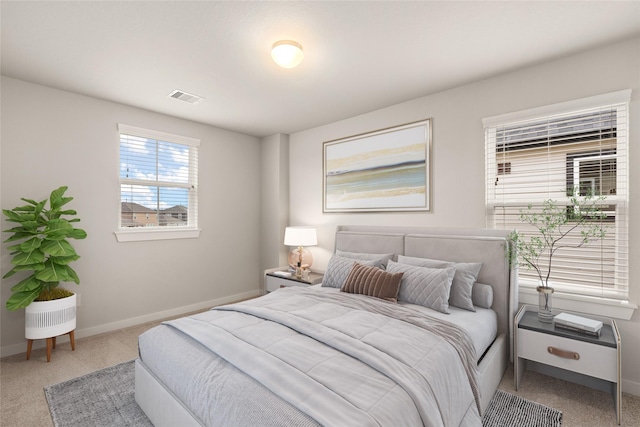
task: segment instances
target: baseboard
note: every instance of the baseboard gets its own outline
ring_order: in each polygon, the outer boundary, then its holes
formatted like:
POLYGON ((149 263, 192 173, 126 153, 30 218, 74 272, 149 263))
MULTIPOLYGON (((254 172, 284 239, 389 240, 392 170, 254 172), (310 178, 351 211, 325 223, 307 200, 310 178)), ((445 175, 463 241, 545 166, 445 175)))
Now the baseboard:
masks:
MULTIPOLYGON (((262 295, 262 290, 255 290, 243 293, 190 305, 122 320, 110 323, 82 329, 76 329, 75 334, 75 339, 92 336, 142 324, 206 309, 216 306, 221 305, 256 297, 262 295)), ((0 357, 4 357, 26 352, 26 339, 21 343, 4 346, 0 349, 0 357)), ((33 349, 44 348, 46 344, 46 340, 36 340, 33 345, 33 349)), ((69 335, 63 335, 57 339, 57 343, 62 343, 69 342, 69 335)))
POLYGON ((637 396, 640 396, 640 382, 637 382, 623 379, 622 382, 622 389, 623 393, 626 393, 637 396))

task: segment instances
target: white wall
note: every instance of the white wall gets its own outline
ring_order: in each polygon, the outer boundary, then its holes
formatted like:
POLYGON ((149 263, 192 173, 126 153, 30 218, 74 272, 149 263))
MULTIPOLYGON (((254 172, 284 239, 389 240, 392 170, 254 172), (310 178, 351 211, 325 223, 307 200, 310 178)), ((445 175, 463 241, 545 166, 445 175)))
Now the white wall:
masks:
MULTIPOLYGON (((632 261, 640 258, 640 225, 637 220, 640 214, 640 80, 640 39, 636 38, 573 56, 534 66, 393 106, 331 124, 290 135, 290 219, 292 223, 317 224, 319 246, 310 248, 314 255, 314 267, 324 269, 333 249, 335 225, 346 224, 485 227, 484 195, 484 136, 482 118, 629 88, 633 90, 630 111, 630 218, 630 281, 632 302, 640 304, 640 264, 632 261), (322 214, 322 143, 326 141, 419 120, 433 118, 432 179, 432 211, 427 213, 322 214)), ((640 353, 640 316, 637 309, 632 320, 618 322, 622 337, 624 390, 640 395, 640 365, 636 356, 640 353)), ((392 86, 394 82, 380 82, 392 86)))
POLYGON ((260 267, 262 271, 266 269, 287 265, 287 251, 283 245, 284 231, 288 224, 289 188, 289 135, 277 134, 262 139, 261 144, 261 257, 260 267))
MULTIPOLYGON (((260 141, 256 138, 139 109, 2 77, 2 120, 1 127, 2 147, 1 179, 2 208, 11 208, 21 203, 20 196, 40 200, 46 198, 51 190, 63 185, 69 185, 68 195, 75 198, 69 206, 77 210, 82 221, 78 224, 88 232, 88 239, 74 242, 81 257, 74 265, 82 285, 68 284, 69 288, 80 293, 81 305, 78 309, 77 337, 211 306, 217 303, 257 295, 261 276, 259 268, 260 190, 260 141), (201 235, 196 239, 117 243, 113 233, 118 227, 119 203, 118 122, 201 139, 199 177, 199 216, 201 235)), ((24 310, 9 312, 3 308, 15 279, 2 280, 1 337, 2 355, 25 352, 24 327, 24 310)), ((10 269, 10 258, 2 244, 2 275, 10 269)), ((3 219, 2 229, 8 228, 3 219)))

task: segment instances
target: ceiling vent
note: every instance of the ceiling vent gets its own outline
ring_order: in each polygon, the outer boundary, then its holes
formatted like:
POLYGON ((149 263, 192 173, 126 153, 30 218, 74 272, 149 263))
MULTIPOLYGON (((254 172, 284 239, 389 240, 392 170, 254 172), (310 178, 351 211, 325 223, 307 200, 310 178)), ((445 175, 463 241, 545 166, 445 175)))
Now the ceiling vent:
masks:
POLYGON ((182 91, 178 90, 174 90, 173 92, 169 94, 169 97, 183 101, 193 104, 196 104, 205 98, 182 91))

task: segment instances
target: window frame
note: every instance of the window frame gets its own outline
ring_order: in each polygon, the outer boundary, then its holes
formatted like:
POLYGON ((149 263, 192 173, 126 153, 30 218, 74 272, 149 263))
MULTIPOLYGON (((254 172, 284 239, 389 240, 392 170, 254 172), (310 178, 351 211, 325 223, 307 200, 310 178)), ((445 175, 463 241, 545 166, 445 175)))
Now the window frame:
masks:
POLYGON ((145 241, 192 238, 198 238, 200 234, 198 223, 198 150, 200 143, 200 139, 122 124, 118 124, 118 180, 120 189, 118 200, 118 229, 114 233, 118 242, 145 241), (145 185, 149 185, 148 181, 124 178, 120 177, 120 167, 121 163, 120 156, 121 136, 122 134, 182 145, 189 147, 189 163, 188 184, 176 186, 188 187, 189 209, 194 211, 188 217, 189 222, 187 226, 174 227, 170 226, 161 226, 129 227, 122 227, 121 199, 121 184, 126 183, 145 185))
MULTIPOLYGON (((615 204, 620 207, 624 215, 621 219, 621 224, 616 226, 614 233, 619 233, 621 229, 626 230, 626 241, 628 246, 629 235, 628 230, 628 210, 629 196, 628 173, 629 105, 631 94, 631 89, 550 105, 491 117, 483 119, 483 124, 485 131, 485 159, 486 187, 485 202, 487 227, 493 227, 492 218, 494 208, 499 205, 493 188, 498 177, 502 177, 498 172, 498 162, 507 160, 498 160, 496 145, 488 143, 492 134, 495 138, 495 129, 502 127, 506 127, 511 123, 547 118, 553 116, 613 105, 626 104, 624 121, 627 131, 621 140, 616 139, 616 144, 623 139, 624 155, 623 160, 627 163, 622 165, 626 175, 622 177, 617 175, 618 184, 623 178, 624 194, 607 195, 606 204, 615 204), (493 171, 489 164, 492 158, 494 163, 493 171)), ((605 296, 586 295, 562 292, 561 286, 554 294, 554 308, 578 311, 629 320, 638 306, 629 301, 630 294, 629 283, 627 283, 626 295, 627 299, 612 299, 605 296)), ((519 280, 519 302, 529 304, 537 304, 536 284, 519 280)), ((572 160, 578 163, 596 156, 578 157, 572 160)), ((499 204, 503 206, 515 206, 517 202, 512 201, 499 204)), ((526 207, 529 201, 522 201, 522 207, 526 207)), ((626 275, 628 279, 628 258, 627 260, 626 275)), ((573 180, 575 183, 576 177, 574 172, 573 180)), ((620 120, 620 112, 618 108, 618 117, 620 120)))

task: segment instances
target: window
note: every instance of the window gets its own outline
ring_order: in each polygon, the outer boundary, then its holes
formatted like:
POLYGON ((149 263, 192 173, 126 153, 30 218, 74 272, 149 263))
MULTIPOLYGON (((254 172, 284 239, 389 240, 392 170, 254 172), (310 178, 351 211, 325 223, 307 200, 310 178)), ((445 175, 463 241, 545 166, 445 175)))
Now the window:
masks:
POLYGON ((498 175, 510 174, 511 170, 511 166, 510 162, 506 162, 504 163, 498 163, 497 166, 497 171, 498 175))
POLYGON ((198 237, 198 187, 197 176, 199 140, 120 124, 120 169, 119 174, 120 184, 119 231, 116 235, 119 241, 167 239, 174 238, 198 237))
MULTIPOLYGON (((525 234, 530 231, 520 220, 520 211, 541 208, 543 200, 552 199, 572 210, 568 195, 576 189, 583 195, 606 196, 599 206, 607 216, 601 220, 606 229, 606 237, 585 247, 560 249, 554 256, 554 267, 551 278, 558 293, 593 298, 601 302, 628 302, 628 105, 631 91, 621 91, 614 93, 502 116, 485 119, 486 177, 486 198, 487 226, 493 228, 517 229, 525 234)), ((536 273, 520 267, 519 276, 520 288, 536 287, 536 273)))

